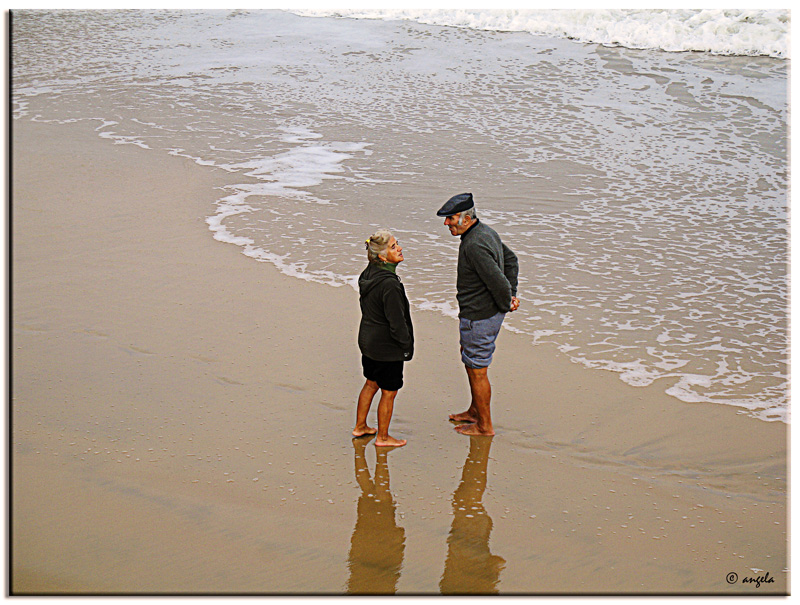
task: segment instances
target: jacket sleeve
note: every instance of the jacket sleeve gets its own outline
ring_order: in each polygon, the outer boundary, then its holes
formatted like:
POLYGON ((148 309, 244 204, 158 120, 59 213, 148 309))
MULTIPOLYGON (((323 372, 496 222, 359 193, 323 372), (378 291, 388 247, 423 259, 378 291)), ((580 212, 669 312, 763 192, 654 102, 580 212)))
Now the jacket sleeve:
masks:
POLYGON ((491 250, 487 245, 480 243, 469 250, 468 256, 475 270, 488 289, 498 308, 505 312, 510 311, 512 294, 512 285, 495 259, 492 255, 491 250))
POLYGON ((503 252, 503 259, 504 267, 503 272, 511 287, 511 296, 517 296, 519 266, 517 256, 503 242, 502 246, 503 252))
POLYGON ((413 335, 410 323, 406 318, 406 310, 408 305, 404 290, 402 286, 399 282, 393 282, 390 287, 385 288, 382 293, 384 312, 389 325, 390 335, 396 341, 403 351, 407 361, 410 360, 413 353, 413 335))

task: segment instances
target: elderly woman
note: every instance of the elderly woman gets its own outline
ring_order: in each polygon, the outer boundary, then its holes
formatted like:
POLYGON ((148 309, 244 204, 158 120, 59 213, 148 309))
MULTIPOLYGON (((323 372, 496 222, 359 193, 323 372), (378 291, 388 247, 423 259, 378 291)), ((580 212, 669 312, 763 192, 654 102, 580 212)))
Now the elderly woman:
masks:
POLYGON ((359 278, 360 304, 362 315, 358 337, 358 342, 362 355, 363 372, 366 380, 358 399, 355 427, 351 433, 356 437, 377 434, 375 445, 381 447, 398 447, 406 444, 406 440, 391 438, 388 431, 393 412, 394 401, 399 390, 403 385, 403 363, 412 359, 414 340, 408 300, 403 286, 396 272, 397 265, 404 260, 402 249, 395 237, 387 230, 381 229, 367 240, 368 265, 359 278), (379 389, 381 393, 377 414, 378 429, 367 426, 367 417, 374 397, 379 389))

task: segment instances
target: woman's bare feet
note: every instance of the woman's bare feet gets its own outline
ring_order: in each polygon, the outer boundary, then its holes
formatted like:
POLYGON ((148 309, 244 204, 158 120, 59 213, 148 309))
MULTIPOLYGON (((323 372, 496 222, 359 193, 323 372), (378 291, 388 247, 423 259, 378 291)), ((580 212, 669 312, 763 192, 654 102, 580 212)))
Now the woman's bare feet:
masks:
POLYGON ((375 442, 375 446, 380 447, 401 447, 407 444, 407 440, 403 439, 398 440, 388 435, 386 438, 377 437, 375 442))
POLYGON ((483 431, 479 429, 477 423, 471 424, 463 424, 455 427, 454 430, 464 435, 489 436, 495 435, 493 428, 483 431))
POLYGON ((352 430, 352 435, 357 438, 369 435, 374 435, 377 433, 377 429, 365 425, 362 427, 357 426, 352 430))
POLYGON ((470 410, 465 411, 465 412, 457 414, 449 414, 449 420, 453 422, 460 422, 473 423, 477 422, 478 418, 476 414, 470 410))

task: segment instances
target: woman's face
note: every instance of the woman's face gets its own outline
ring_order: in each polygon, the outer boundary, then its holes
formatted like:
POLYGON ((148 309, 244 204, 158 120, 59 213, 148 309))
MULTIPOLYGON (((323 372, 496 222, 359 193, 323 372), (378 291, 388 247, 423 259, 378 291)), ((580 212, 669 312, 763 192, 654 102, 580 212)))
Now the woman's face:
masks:
POLYGON ((402 262, 404 259, 402 252, 402 248, 396 238, 392 237, 389 242, 385 254, 385 258, 386 262, 396 264, 402 262))

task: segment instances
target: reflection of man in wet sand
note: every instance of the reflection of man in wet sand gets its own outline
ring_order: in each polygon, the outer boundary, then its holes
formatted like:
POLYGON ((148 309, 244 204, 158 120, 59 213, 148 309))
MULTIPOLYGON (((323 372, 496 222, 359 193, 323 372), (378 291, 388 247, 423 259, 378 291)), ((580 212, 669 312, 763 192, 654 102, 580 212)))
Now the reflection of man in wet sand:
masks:
POLYGON ((483 505, 482 498, 486 487, 488 458, 492 439, 471 436, 469 454, 463 468, 461 481, 454 493, 452 502, 454 516, 448 540, 448 551, 443 574, 440 581, 440 589, 443 594, 492 594, 498 592, 497 587, 500 573, 504 567, 505 561, 502 557, 490 554, 489 544, 492 522, 483 505))
POLYGON ((373 481, 370 475, 365 456, 365 450, 368 439, 352 439, 355 450, 355 475, 361 491, 357 507, 357 520, 352 536, 348 564, 350 573, 345 592, 352 594, 395 594, 404 553, 405 531, 396 524, 396 505, 390 490, 387 457, 388 451, 384 448, 376 449, 377 457, 373 481))

